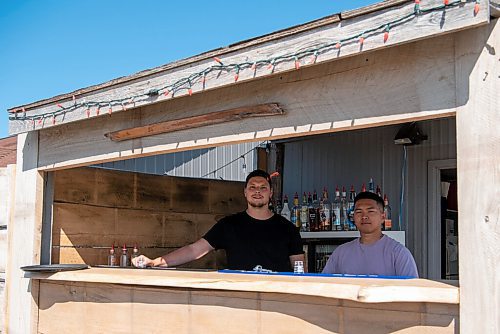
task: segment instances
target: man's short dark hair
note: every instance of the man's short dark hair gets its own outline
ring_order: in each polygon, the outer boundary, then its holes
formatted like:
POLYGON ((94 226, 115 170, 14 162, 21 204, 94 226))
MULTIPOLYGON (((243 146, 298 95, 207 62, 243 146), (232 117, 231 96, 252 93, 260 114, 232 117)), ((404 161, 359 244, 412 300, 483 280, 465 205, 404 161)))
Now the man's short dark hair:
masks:
POLYGON ((382 198, 378 195, 376 193, 365 191, 366 192, 362 192, 358 193, 354 200, 354 205, 356 205, 357 201, 363 199, 368 199, 376 201, 376 202, 383 210, 384 206, 384 202, 382 198))
POLYGON ((265 171, 258 169, 256 169, 247 175, 245 183, 245 188, 252 177, 262 177, 268 181, 270 187, 272 187, 271 178, 269 174, 265 171))

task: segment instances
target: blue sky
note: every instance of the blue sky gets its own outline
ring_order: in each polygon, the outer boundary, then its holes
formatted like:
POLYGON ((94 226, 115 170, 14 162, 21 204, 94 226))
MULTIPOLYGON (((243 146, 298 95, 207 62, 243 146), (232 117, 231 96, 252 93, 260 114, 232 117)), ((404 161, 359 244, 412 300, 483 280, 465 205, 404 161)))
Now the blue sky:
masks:
POLYGON ((61 0, 1 0, 0 5, 0 138, 8 137, 8 116, 7 109, 104 82, 116 78, 185 58, 220 47, 344 11, 379 2, 372 0, 335 1, 331 0, 289 1, 164 1, 100 0, 65 1, 61 0))

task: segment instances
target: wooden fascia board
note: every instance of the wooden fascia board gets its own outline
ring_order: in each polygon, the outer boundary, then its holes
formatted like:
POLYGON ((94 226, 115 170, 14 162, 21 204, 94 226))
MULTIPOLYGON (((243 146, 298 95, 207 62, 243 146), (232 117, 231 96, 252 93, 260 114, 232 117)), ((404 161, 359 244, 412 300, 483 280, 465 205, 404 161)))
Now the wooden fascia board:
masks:
MULTIPOLYGON (((336 22, 332 17, 328 22, 320 22, 316 28, 299 29, 295 32, 276 39, 258 40, 240 44, 234 47, 208 53, 152 70, 142 72, 143 76, 133 76, 113 81, 111 85, 106 84, 82 95, 74 94, 78 100, 83 99, 103 102, 138 94, 145 94, 148 90, 163 86, 167 82, 175 82, 194 73, 198 73, 215 64, 211 57, 217 55, 225 55, 223 61, 227 64, 239 64, 254 59, 272 59, 281 55, 300 51, 316 45, 328 43, 379 26, 384 23, 412 12, 414 8, 414 2, 406 2, 398 6, 388 8, 336 22)), ((340 50, 326 52, 320 55, 313 64, 307 64, 305 58, 303 66, 313 66, 317 64, 378 49, 452 32, 487 23, 489 22, 489 1, 480 2, 480 11, 474 15, 475 2, 468 1, 458 6, 446 9, 446 19, 439 21, 443 11, 421 14, 408 23, 394 26, 391 30, 389 38, 385 43, 382 38, 383 30, 368 36, 362 46, 355 42, 343 45, 340 50)), ((295 61, 285 61, 276 64, 272 70, 262 68, 257 71, 245 70, 239 74, 239 82, 259 79, 296 69, 295 61)), ((197 93, 235 84, 234 73, 226 72, 208 78, 202 83, 194 82, 190 94, 197 93)), ((39 122, 34 122, 18 119, 9 121, 10 131, 13 134, 55 126, 49 119, 39 122)), ((59 107, 52 102, 26 109, 26 116, 49 115, 58 111, 59 107)), ((81 120, 88 117, 86 108, 82 107, 60 117, 55 125, 81 120)), ((164 101, 173 97, 160 95, 135 101, 130 105, 126 105, 129 109, 164 101)), ((443 4, 441 0, 432 0, 421 4, 422 10, 443 4)), ((175 98, 189 95, 187 91, 178 93, 175 98)), ((62 106, 69 106, 74 103, 71 99, 62 106)), ((89 117, 96 117, 96 114, 91 112, 89 117)))

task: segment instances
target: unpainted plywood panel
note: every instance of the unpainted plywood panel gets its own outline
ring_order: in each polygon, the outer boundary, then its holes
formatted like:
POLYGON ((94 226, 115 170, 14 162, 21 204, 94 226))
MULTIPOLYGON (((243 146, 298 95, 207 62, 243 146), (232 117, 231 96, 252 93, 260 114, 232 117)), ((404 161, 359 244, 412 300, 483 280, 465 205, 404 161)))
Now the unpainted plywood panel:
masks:
POLYGON ((302 296, 291 294, 261 293, 254 292, 194 289, 175 289, 129 285, 104 284, 79 282, 60 282, 42 281, 40 285, 40 312, 39 331, 43 333, 67 332, 86 333, 96 333, 105 328, 108 333, 133 332, 157 332, 160 326, 163 332, 167 329, 180 333, 288 333, 292 332, 309 333, 385 333, 397 331, 401 333, 457 333, 458 305, 451 314, 435 313, 428 309, 423 308, 421 303, 394 303, 372 304, 355 303, 345 304, 343 300, 313 296, 302 296), (150 319, 153 314, 163 314, 157 321, 138 321, 138 319, 150 319), (403 304, 402 310, 397 308, 403 304))
POLYGON ((278 76, 207 92, 197 96, 193 95, 187 102, 180 99, 160 103, 125 113, 119 113, 101 120, 89 120, 81 124, 67 124, 41 132, 41 146, 40 167, 50 169, 124 159, 136 157, 244 142, 254 142, 270 139, 303 136, 407 122, 411 120, 428 119, 453 115, 456 109, 453 35, 446 35, 335 61, 278 76), (278 101, 287 114, 277 119, 249 119, 240 121, 159 135, 118 143, 111 142, 104 137, 104 133, 133 126, 138 122, 144 124, 191 116, 244 105, 278 101))
POLYGON ((500 194, 500 135, 498 129, 500 114, 500 99, 498 98, 500 90, 500 70, 498 53, 500 49, 500 22, 495 18, 489 26, 467 31, 456 38, 456 46, 457 98, 461 106, 457 112, 457 134, 458 208, 459 215, 458 230, 460 293, 460 332, 465 333, 500 333, 500 291, 499 287, 500 277, 499 265, 500 261, 499 247, 500 243, 500 211, 498 201, 500 194))

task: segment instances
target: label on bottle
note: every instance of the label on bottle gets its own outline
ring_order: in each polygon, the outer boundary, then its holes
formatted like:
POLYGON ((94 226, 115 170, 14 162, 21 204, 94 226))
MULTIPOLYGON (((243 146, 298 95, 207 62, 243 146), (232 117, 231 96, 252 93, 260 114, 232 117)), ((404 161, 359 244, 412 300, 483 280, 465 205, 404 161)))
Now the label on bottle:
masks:
POLYGON ((108 256, 108 265, 111 266, 116 266, 116 256, 113 254, 112 254, 108 256))
POLYGON ((301 215, 300 209, 299 209, 296 207, 295 206, 292 210, 291 221, 296 227, 300 228, 301 226, 300 213, 301 215))
POLYGON ((391 230, 392 228, 392 220, 390 219, 385 219, 384 222, 384 230, 391 230))
POLYGON ((308 210, 305 206, 301 208, 300 212, 300 216, 301 230, 304 231, 308 231, 308 210))
POLYGON ((317 231, 317 219, 316 210, 314 209, 310 209, 309 212, 309 229, 312 233, 313 232, 317 231))
POLYGON ((334 230, 338 231, 342 230, 340 220, 340 209, 339 207, 335 207, 333 211, 333 214, 334 230))
POLYGON ((330 211, 327 207, 323 207, 320 211, 320 226, 321 230, 326 231, 331 230, 331 223, 330 211))
POLYGON ((127 267, 128 265, 128 256, 126 254, 122 254, 120 258, 120 267, 127 267))

